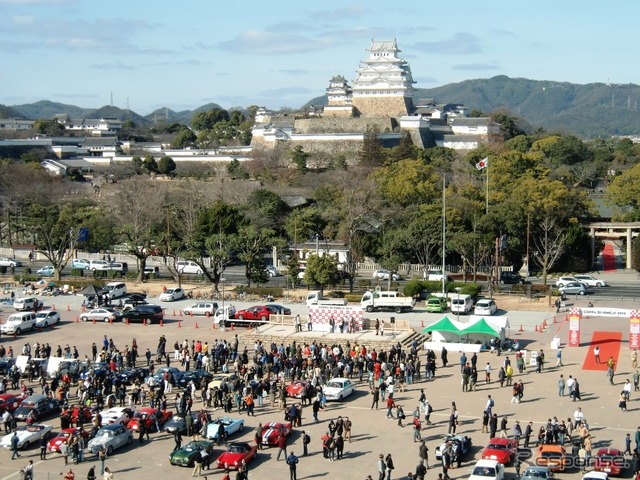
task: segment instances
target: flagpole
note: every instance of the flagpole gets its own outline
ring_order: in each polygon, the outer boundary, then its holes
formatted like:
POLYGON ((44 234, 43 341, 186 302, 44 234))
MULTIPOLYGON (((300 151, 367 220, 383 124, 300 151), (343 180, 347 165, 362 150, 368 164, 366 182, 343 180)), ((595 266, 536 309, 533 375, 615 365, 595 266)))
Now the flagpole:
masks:
POLYGON ((489 162, 487 162, 486 167, 486 213, 488 216, 489 208, 489 162))

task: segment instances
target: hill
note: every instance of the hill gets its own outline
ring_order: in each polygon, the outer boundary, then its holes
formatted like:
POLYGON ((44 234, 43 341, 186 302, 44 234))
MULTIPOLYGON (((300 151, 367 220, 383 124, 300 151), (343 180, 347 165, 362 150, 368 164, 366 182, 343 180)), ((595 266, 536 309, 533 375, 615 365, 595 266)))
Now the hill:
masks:
POLYGON ((148 125, 150 123, 148 119, 139 115, 131 110, 123 109, 113 106, 105 106, 94 110, 88 110, 84 115, 85 118, 115 118, 123 121, 130 120, 140 126, 148 125))
POLYGON ((0 105, 0 118, 7 118, 24 119, 25 117, 13 108, 4 105, 0 105))
POLYGON ((24 118, 31 119, 51 119, 56 114, 65 113, 74 118, 83 117, 84 113, 87 110, 80 107, 45 100, 44 100, 29 104, 17 105, 10 107, 14 110, 20 113, 24 118))
POLYGON ((209 103, 192 110, 185 110, 180 112, 176 112, 170 109, 165 107, 157 109, 150 114, 145 116, 146 119, 152 123, 157 122, 176 123, 180 123, 188 125, 191 125, 193 117, 198 113, 203 111, 205 112, 212 109, 221 109, 222 107, 215 103, 209 103))

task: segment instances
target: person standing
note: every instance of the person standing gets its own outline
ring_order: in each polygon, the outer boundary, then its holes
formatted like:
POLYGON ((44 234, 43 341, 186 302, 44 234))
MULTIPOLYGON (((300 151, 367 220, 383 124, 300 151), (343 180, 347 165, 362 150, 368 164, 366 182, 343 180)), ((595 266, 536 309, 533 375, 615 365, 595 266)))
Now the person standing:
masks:
POLYGON ((173 451, 175 451, 181 448, 182 438, 179 429, 176 429, 175 433, 174 434, 174 441, 175 443, 173 451))
POLYGON ((192 477, 200 476, 202 471, 202 464, 203 462, 202 451, 199 451, 196 456, 195 454, 194 463, 194 467, 192 473, 192 477))
POLYGON ((385 458, 385 462, 387 475, 387 480, 391 480, 391 478, 392 470, 395 468, 391 454, 387 454, 385 458))
POLYGON ((33 480, 33 461, 29 460, 28 464, 24 467, 24 480, 33 480))
POLYGON ((286 457, 286 462, 289 466, 290 474, 290 480, 297 480, 296 472, 296 468, 297 464, 299 461, 298 457, 292 452, 286 457))
POLYGON ((284 434, 281 433, 278 438, 277 440, 277 444, 279 449, 277 457, 277 461, 281 460, 280 459, 280 457, 284 452, 285 460, 287 457, 286 442, 286 438, 284 434))
POLYGON ((107 453, 104 447, 100 447, 100 449, 98 453, 98 458, 100 462, 101 470, 100 475, 104 475, 106 470, 105 463, 107 457, 107 453))
POLYGON ((425 465, 428 470, 429 467, 428 456, 428 452, 429 450, 424 440, 421 440, 421 443, 419 447, 419 456, 421 460, 425 465))
POLYGON ((441 456, 442 468, 442 475, 445 480, 449 480, 448 471, 451 466, 451 454, 450 447, 451 446, 447 445, 442 452, 441 456))
POLYGON ((46 436, 42 436, 40 439, 39 443, 40 449, 40 460, 46 460, 47 446, 48 442, 46 436))
POLYGON ((16 456, 17 457, 19 458, 21 456, 18 452, 19 438, 17 434, 17 431, 13 431, 15 432, 11 438, 11 443, 12 455, 11 459, 14 460, 16 456))
POLYGON ((109 468, 107 467, 104 472, 103 476, 103 480, 113 480, 113 475, 109 468))
POLYGON ((640 454, 640 426, 638 426, 636 431, 634 441, 635 441, 636 449, 640 454))
POLYGON ((600 349, 598 345, 596 345, 593 350, 594 358, 596 364, 600 364, 602 363, 600 357, 600 349))
POLYGON ((500 437, 503 438, 508 438, 507 427, 507 417, 505 416, 503 416, 501 420, 500 426, 501 432, 500 437))
POLYGON ((627 433, 625 439, 625 449, 623 453, 631 455, 632 454, 631 449, 631 437, 630 433, 627 433))
POLYGON ((525 428, 524 435, 524 448, 529 448, 529 444, 531 435, 533 432, 533 422, 529 422, 525 428))
POLYGON ((614 385, 615 366, 615 362, 612 355, 610 357, 607 362, 607 375, 609 379, 610 385, 614 385))
POLYGON ((343 422, 344 434, 344 440, 349 442, 347 443, 351 443, 351 437, 352 423, 348 417, 345 417, 344 424, 343 422))
POLYGON ((632 368, 633 370, 637 369, 638 363, 638 357, 637 350, 634 349, 631 354, 632 368))
POLYGON ((87 474, 87 480, 96 480, 95 470, 95 466, 91 466, 87 474))
POLYGON ((378 409, 379 398, 380 396, 380 392, 378 387, 373 387, 371 390, 372 400, 371 409, 374 409, 374 405, 376 410, 378 409))
POLYGON ((564 397, 565 389, 566 383, 562 373, 558 381, 558 396, 564 397))
POLYGON ((386 468, 386 464, 384 460, 384 456, 383 454, 379 454, 378 467, 378 471, 379 475, 378 480, 384 480, 385 478, 386 468))
POLYGON ((425 476, 427 472, 427 468, 425 467, 424 462, 423 460, 420 460, 416 468, 415 476, 416 480, 424 480, 425 476))
POLYGON ((64 475, 64 480, 75 480, 75 473, 71 470, 73 469, 69 469, 64 475))
POLYGON ((303 429, 302 434, 303 452, 303 456, 308 456, 308 446, 310 443, 311 439, 309 435, 303 429))
POLYGON ((495 437, 497 431, 498 423, 498 418, 497 414, 494 413, 491 417, 489 421, 489 433, 490 439, 495 437))

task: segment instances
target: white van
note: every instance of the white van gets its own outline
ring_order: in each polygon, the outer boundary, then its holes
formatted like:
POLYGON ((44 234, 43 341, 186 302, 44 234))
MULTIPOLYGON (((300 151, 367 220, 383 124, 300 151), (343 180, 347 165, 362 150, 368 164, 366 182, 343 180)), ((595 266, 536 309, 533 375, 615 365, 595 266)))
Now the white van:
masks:
POLYGON ((109 268, 109 264, 110 263, 105 260, 91 260, 89 264, 89 269, 93 271, 107 271, 109 268))
POLYGON ((201 267, 196 263, 192 261, 178 261, 176 265, 176 269, 179 273, 184 274, 193 274, 200 275, 203 273, 201 267))
POLYGON ((457 294, 453 295, 454 294, 450 295, 451 309, 451 313, 459 313, 466 314, 470 312, 473 307, 473 303, 471 295, 462 294, 458 295, 457 294))
POLYGON ((21 313, 16 313, 11 315, 7 318, 6 322, 1 325, 0 330, 2 334, 19 335, 24 332, 36 330, 36 314, 32 312, 23 312, 21 313))
POLYGON ((121 282, 111 282, 105 285, 104 289, 108 298, 112 299, 120 297, 127 293, 127 289, 125 283, 121 282))

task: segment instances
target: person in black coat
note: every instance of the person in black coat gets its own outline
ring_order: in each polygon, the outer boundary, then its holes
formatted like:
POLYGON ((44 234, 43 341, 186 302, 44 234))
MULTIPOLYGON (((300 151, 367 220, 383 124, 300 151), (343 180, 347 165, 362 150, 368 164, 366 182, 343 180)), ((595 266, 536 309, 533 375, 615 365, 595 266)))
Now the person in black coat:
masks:
POLYGON ((498 418, 497 414, 493 414, 490 419, 489 422, 489 430, 490 438, 495 438, 498 426, 498 418))

